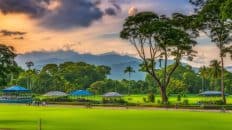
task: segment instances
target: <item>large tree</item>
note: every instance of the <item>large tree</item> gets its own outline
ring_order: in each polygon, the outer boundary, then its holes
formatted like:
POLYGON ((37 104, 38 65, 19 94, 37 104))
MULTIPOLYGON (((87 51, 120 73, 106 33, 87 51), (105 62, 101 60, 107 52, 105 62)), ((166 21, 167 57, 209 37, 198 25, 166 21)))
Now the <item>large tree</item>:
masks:
POLYGON ((224 86, 224 61, 225 57, 229 54, 232 59, 232 39, 231 35, 232 31, 232 21, 227 19, 223 18, 222 13, 223 13, 222 9, 222 5, 227 2, 229 1, 227 0, 191 0, 191 1, 197 8, 197 20, 199 24, 199 29, 205 33, 217 47, 219 51, 219 57, 221 64, 221 83, 222 99, 224 103, 225 104, 226 104, 226 100, 224 86))
POLYGON ((7 78, 10 73, 15 69, 17 65, 15 61, 14 62, 14 58, 16 57, 15 51, 14 53, 14 48, 12 46, 8 46, 6 45, 0 44, 0 86, 8 85, 7 84, 7 78))
MULTIPOLYGON (((143 70, 153 77, 160 89, 161 94, 163 103, 168 103, 168 97, 166 91, 170 81, 172 75, 180 64, 180 61, 185 55, 188 59, 192 59, 194 52, 192 48, 196 43, 192 38, 190 34, 186 32, 184 25, 187 24, 174 24, 173 20, 177 18, 170 19, 164 16, 160 16, 152 12, 142 12, 133 16, 129 16, 126 20, 123 26, 120 36, 124 39, 129 40, 130 42, 135 48, 143 62, 142 66, 142 70, 143 70), (158 59, 162 58, 164 62, 164 67, 162 75, 157 75, 157 71, 156 64, 158 59), (174 63, 172 67, 168 69, 168 60, 173 58, 174 63)), ((180 17, 177 21, 183 21, 180 17)))

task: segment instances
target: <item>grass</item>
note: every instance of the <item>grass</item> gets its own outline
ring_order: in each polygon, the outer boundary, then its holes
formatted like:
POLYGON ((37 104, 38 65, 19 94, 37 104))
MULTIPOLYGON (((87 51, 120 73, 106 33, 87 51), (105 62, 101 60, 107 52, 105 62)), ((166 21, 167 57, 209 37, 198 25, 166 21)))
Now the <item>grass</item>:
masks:
POLYGON ((232 129, 232 113, 201 112, 180 111, 168 110, 126 110, 92 109, 88 109, 80 108, 69 106, 61 106, 39 107, 19 105, 5 105, 1 104, 0 107, 0 128, 11 128, 17 130, 37 130, 39 118, 43 119, 42 120, 42 130, 145 130, 153 129, 158 130, 202 130, 228 130, 232 129))
MULTIPOLYGON (((186 98, 189 102, 189 104, 196 104, 199 102, 197 101, 208 100, 219 100, 222 98, 220 97, 213 98, 207 97, 200 97, 197 95, 186 95, 186 97, 183 97, 181 98, 183 102, 186 98)), ((124 99, 129 102, 132 103, 136 103, 143 104, 145 103, 143 99, 143 98, 147 98, 147 95, 143 94, 144 95, 140 94, 142 95, 124 95, 123 98, 124 99)), ((169 96, 169 102, 173 104, 177 103, 177 95, 171 95, 173 96, 169 96)), ((88 99, 100 101, 102 100, 102 96, 98 95, 97 96, 93 96, 87 97, 88 99)), ((227 97, 227 104, 232 104, 232 96, 228 96, 230 97, 227 97)), ((155 96, 156 103, 148 103, 151 104, 157 104, 157 101, 162 99, 161 98, 158 94, 157 96, 155 96)))

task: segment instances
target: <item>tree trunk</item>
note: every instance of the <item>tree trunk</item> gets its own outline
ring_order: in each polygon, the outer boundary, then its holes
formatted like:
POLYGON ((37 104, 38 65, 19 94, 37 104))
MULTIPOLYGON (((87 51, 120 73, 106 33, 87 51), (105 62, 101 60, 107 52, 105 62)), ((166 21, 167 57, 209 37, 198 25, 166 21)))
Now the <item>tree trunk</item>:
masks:
POLYGON ((166 87, 162 86, 163 87, 160 87, 162 102, 163 104, 167 104, 168 102, 168 97, 166 91, 166 87))
POLYGON ((224 86, 224 60, 222 56, 221 57, 221 65, 222 63, 221 68, 221 85, 222 99, 224 104, 226 104, 226 100, 224 86))

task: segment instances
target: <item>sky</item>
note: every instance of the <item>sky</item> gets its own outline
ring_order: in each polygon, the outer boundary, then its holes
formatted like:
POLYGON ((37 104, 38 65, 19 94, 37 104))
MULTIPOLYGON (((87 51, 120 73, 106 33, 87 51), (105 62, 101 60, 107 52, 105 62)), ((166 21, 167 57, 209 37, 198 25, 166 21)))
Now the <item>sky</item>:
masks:
MULTIPOLYGON (((179 12, 187 14, 193 13, 192 7, 187 0, 0 0, 0 43, 13 46, 19 54, 35 51, 54 51, 62 49, 63 50, 73 50, 80 53, 100 54, 112 51, 124 55, 138 56, 132 45, 128 42, 119 38, 119 33, 122 28, 123 22, 128 15, 134 11, 152 11, 160 14, 170 15, 175 12, 179 12)), ((204 65, 208 65, 210 60, 218 58, 218 51, 214 44, 203 34, 198 39, 199 44, 194 48, 198 53, 193 62, 183 61, 197 67, 204 65)), ((232 65, 231 59, 227 58, 226 61, 227 66, 232 65)))

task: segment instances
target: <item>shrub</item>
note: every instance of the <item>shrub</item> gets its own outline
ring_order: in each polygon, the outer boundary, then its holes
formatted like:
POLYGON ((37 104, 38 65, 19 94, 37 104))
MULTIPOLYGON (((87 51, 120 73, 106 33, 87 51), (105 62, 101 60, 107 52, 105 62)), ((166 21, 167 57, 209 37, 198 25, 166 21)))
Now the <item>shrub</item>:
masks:
POLYGON ((158 104, 161 104, 161 100, 159 98, 157 101, 158 104))
POLYGON ((186 98, 183 102, 184 105, 188 105, 189 104, 189 100, 187 99, 186 98))
POLYGON ((210 105, 223 105, 224 102, 221 100, 203 100, 198 102, 199 104, 210 105))
POLYGON ((155 102, 155 98, 154 93, 150 93, 149 95, 148 93, 148 101, 154 103, 155 102))
POLYGON ((127 104, 127 102, 123 99, 119 99, 107 98, 103 98, 102 101, 102 103, 107 104, 107 103, 112 104, 127 104))
POLYGON ((181 99, 181 95, 179 93, 177 96, 177 101, 179 101, 180 103, 181 99))
POLYGON ((143 97, 143 101, 146 103, 147 102, 147 98, 143 97))

